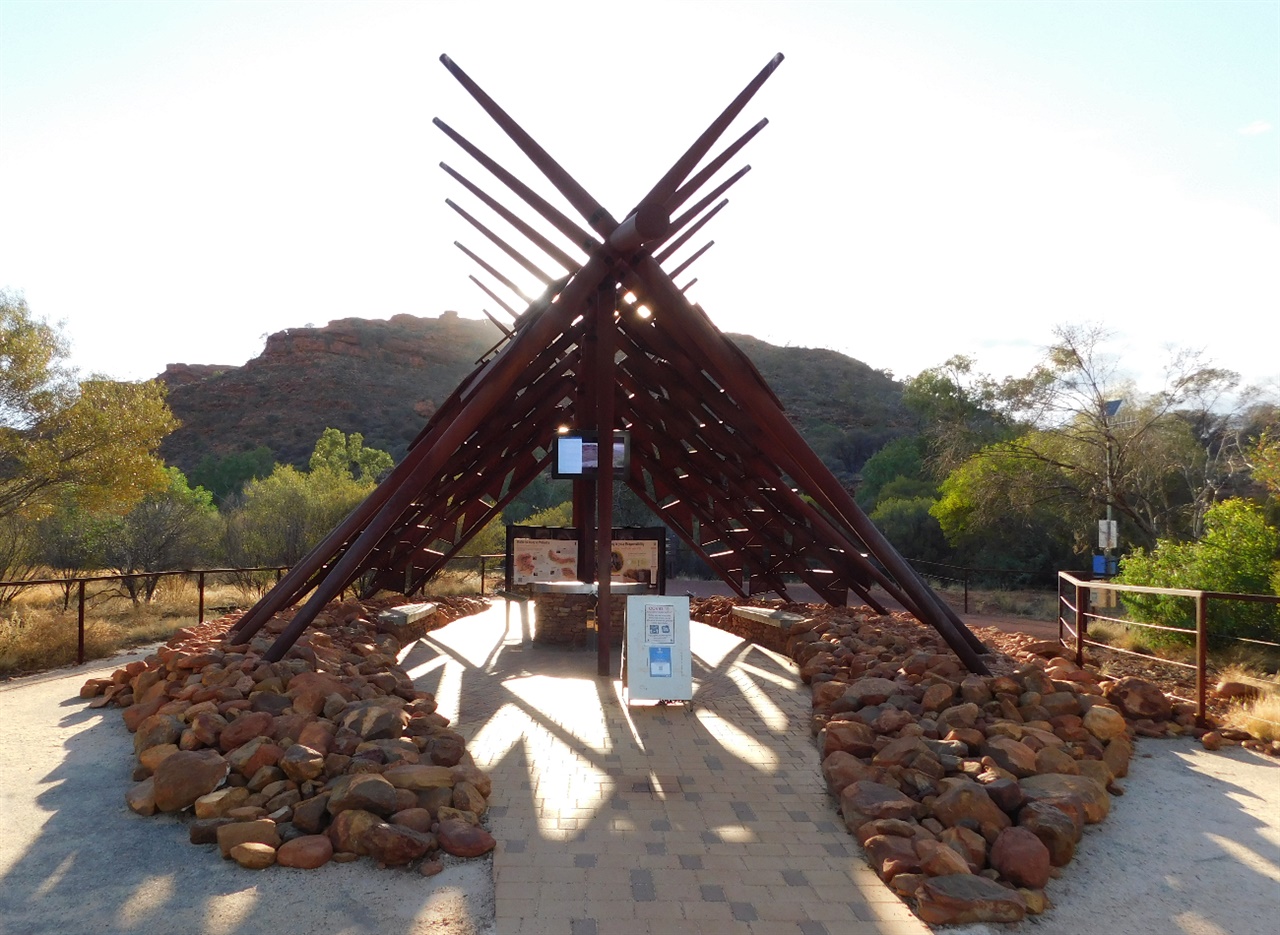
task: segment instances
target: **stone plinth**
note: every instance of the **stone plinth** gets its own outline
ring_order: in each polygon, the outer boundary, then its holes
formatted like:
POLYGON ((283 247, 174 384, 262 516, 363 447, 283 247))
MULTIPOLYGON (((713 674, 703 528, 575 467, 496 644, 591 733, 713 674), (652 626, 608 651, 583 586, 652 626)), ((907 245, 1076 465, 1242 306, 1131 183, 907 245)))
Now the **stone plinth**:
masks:
MULTIPOLYGON (((535 584, 533 597, 535 612, 533 640, 537 643, 568 645, 585 645, 593 631, 587 628, 588 617, 596 617, 597 601, 594 584, 578 582, 553 582, 545 584, 535 584)), ((615 645, 619 645, 625 634, 626 597, 632 593, 645 593, 647 586, 633 582, 614 582, 610 599, 611 617, 611 633, 615 645)))

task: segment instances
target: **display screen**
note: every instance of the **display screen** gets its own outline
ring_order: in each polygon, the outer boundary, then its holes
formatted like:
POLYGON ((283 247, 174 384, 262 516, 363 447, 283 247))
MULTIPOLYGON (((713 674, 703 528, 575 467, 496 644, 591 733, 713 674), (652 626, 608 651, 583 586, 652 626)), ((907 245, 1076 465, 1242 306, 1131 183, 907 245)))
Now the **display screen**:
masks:
MULTIPOLYGON (((557 478, 597 477, 599 467, 599 443, 598 434, 594 432, 572 432, 556 436, 553 442, 552 475, 557 478)), ((623 431, 615 431, 613 439, 612 467, 614 476, 624 477, 629 473, 630 451, 630 433, 623 431)))

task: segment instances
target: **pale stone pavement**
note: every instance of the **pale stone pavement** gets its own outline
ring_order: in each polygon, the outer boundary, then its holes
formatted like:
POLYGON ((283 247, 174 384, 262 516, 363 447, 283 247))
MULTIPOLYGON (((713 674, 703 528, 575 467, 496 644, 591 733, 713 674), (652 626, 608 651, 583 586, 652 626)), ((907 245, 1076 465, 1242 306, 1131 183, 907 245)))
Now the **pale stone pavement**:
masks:
POLYGON ((509 627, 502 601, 484 614, 456 621, 413 645, 402 660, 418 687, 436 693, 440 709, 468 739, 468 750, 494 780, 489 824, 499 843, 495 853, 496 935, 672 935, 678 933, 801 935, 924 935, 929 932, 866 866, 856 841, 845 830, 821 779, 817 752, 808 728, 809 696, 789 660, 717 629, 693 623, 694 699, 690 704, 623 706, 615 652, 612 679, 597 678, 595 651, 531 645, 518 605, 511 605, 509 627))

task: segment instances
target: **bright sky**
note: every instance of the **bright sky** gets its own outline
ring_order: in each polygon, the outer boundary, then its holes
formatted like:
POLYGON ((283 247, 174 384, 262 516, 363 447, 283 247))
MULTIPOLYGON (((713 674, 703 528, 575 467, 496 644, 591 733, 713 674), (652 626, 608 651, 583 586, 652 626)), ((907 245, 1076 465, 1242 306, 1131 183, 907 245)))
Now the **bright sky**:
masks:
POLYGON ((430 123, 438 115, 539 190, 550 190, 436 60, 447 52, 619 218, 776 51, 787 57, 724 141, 766 116, 771 124, 730 166, 753 165, 724 210, 684 252, 714 238, 716 245, 679 279, 721 328, 782 344, 833 348, 903 377, 964 352, 995 376, 1024 372, 1061 322, 1104 322, 1122 335, 1123 365, 1150 383, 1170 345, 1196 348, 1255 383, 1280 379, 1280 2, 991 2, 608 4, 525 3, 79 2, 0 0, 0 287, 21 290, 36 313, 65 324, 78 367, 124 379, 151 378, 170 362, 239 364, 259 353, 265 333, 348 316, 434 315, 451 308, 470 318, 495 305, 466 279, 476 268, 453 244, 455 238, 495 262, 501 256, 443 203, 448 196, 487 219, 487 211, 436 167, 445 160, 512 208, 517 202, 430 123))

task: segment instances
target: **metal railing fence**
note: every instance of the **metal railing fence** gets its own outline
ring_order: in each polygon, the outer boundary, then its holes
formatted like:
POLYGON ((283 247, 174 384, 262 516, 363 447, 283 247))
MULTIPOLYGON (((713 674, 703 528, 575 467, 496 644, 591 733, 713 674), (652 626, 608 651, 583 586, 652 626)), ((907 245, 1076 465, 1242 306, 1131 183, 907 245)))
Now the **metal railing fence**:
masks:
MULTIPOLYGON (((1090 622, 1107 622, 1133 627, 1184 634, 1194 639, 1195 663, 1161 658, 1161 662, 1171 666, 1194 670, 1196 678, 1195 699, 1172 695, 1176 700, 1195 705, 1197 725, 1206 727, 1209 629, 1209 607, 1211 601, 1272 604, 1280 606, 1280 596, 1229 593, 1194 589, 1165 588, 1118 584, 1107 581, 1078 577, 1080 573, 1058 572, 1059 643, 1074 653, 1076 665, 1084 666, 1084 646, 1150 660, 1150 656, 1087 638, 1090 622), (1188 598, 1194 602, 1194 629, 1175 627, 1094 613, 1091 608, 1091 593, 1094 589, 1122 595, 1126 593, 1188 598)), ((1280 649, 1280 643, 1227 635, 1229 640, 1280 649)))
POLYGON ((267 566, 265 567, 191 569, 90 575, 65 578, 35 578, 12 581, 0 581, 0 588, 11 587, 29 587, 54 585, 66 588, 74 585, 77 593, 77 664, 83 664, 85 651, 85 623, 86 585, 95 582, 155 579, 180 576, 196 578, 198 593, 197 623, 202 623, 204 618, 206 577, 212 575, 237 574, 261 572, 274 572, 278 581, 281 575, 290 566, 267 566))

